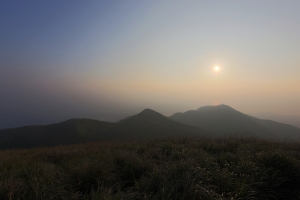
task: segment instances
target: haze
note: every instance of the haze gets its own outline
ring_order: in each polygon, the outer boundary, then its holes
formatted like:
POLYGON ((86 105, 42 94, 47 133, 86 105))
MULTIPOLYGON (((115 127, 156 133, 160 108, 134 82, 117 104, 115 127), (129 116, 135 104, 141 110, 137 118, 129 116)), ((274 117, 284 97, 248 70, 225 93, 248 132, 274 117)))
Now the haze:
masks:
POLYGON ((145 108, 151 108, 167 116, 177 112, 181 112, 207 105, 227 104, 244 113, 274 113, 278 115, 300 115, 300 13, 300 1, 262 0, 240 1, 236 0, 178 1, 95 1, 79 1, 53 0, 51 1, 2 1, 0 9, 0 129, 33 124, 52 123, 71 118, 81 117, 112 121, 139 112, 145 108), (215 71, 214 66, 219 66, 219 70, 215 71))

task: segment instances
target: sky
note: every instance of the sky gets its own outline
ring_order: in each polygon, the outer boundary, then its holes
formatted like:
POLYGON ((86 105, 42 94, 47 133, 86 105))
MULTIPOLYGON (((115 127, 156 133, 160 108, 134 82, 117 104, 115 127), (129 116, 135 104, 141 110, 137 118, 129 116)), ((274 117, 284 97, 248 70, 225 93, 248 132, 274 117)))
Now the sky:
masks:
POLYGON ((259 113, 274 113, 278 115, 300 116, 300 0, 253 0, 249 1, 233 0, 173 1, 107 0, 71 1, 63 0, 29 1, 3 0, 0 9, 0 128, 6 128, 34 124, 41 124, 57 122, 71 118, 90 118, 108 121, 114 121, 139 112, 146 108, 151 108, 167 116, 208 105, 227 104, 235 109, 248 114, 259 113), (220 71, 214 71, 214 66, 219 66, 220 71))

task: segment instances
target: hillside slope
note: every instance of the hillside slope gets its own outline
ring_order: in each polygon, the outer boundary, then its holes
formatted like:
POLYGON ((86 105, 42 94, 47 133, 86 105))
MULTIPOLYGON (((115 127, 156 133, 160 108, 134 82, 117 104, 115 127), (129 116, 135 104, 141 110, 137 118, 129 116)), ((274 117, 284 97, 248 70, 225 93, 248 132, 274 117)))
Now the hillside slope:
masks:
POLYGON ((208 132, 196 127, 191 127, 174 121, 156 112, 149 109, 147 109, 139 114, 122 120, 118 123, 112 123, 89 119, 72 119, 59 123, 47 125, 33 126, 29 126, 11 129, 0 130, 0 149, 27 148, 72 144, 89 142, 115 140, 113 141, 124 140, 134 140, 151 139, 172 137, 185 136, 195 136, 208 133, 208 132))
POLYGON ((124 131, 113 123, 97 121, 98 120, 84 119, 72 119, 59 123, 47 125, 35 126, 29 126, 11 129, 0 130, 0 149, 21 148, 29 148, 45 146, 49 146, 80 143, 93 141, 119 139, 123 139, 123 135, 124 131))
POLYGON ((297 127, 291 125, 277 122, 270 120, 259 119, 254 117, 250 116, 250 118, 267 128, 279 137, 283 137, 287 139, 300 139, 300 129, 297 127))
POLYGON ((169 118, 178 122, 197 127, 205 129, 212 132, 216 135, 221 136, 227 134, 239 134, 243 136, 247 136, 251 135, 266 138, 284 138, 288 137, 293 138, 300 138, 300 129, 291 126, 270 121, 268 122, 261 120, 255 118, 244 114, 226 105, 221 105, 217 106, 208 106, 202 107, 196 110, 188 111, 184 113, 176 113, 169 118))
POLYGON ((186 125, 175 121, 168 118, 157 112, 150 109, 145 109, 140 113, 136 115, 128 117, 118 122, 128 129, 133 134, 132 137, 138 137, 138 136, 134 134, 139 134, 140 137, 145 139, 152 138, 170 137, 187 136, 197 136, 207 134, 209 134, 209 132, 200 128, 195 127, 186 125))

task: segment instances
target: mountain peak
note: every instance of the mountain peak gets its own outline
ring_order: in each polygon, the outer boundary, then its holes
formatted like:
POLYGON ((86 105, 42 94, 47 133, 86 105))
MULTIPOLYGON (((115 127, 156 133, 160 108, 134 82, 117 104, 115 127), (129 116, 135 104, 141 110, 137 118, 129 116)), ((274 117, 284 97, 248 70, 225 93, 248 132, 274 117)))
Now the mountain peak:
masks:
POLYGON ((231 108, 231 107, 225 104, 218 104, 220 105, 216 105, 216 107, 226 107, 231 108))
POLYGON ((124 123, 132 122, 136 123, 135 119, 142 119, 155 120, 160 119, 158 120, 165 119, 167 118, 163 115, 153 110, 146 108, 148 109, 145 109, 141 112, 138 114, 131 116, 128 117, 119 121, 119 122, 124 123))
POLYGON ((157 112, 151 109, 147 108, 145 109, 139 114, 144 113, 155 113, 157 112))
POLYGON ((224 104, 219 104, 221 105, 211 106, 204 106, 197 109, 196 111, 200 111, 211 110, 234 110, 233 108, 229 106, 224 104))
POLYGON ((222 104, 215 106, 205 106, 198 109, 194 112, 186 112, 179 115, 174 115, 170 118, 176 121, 187 125, 199 127, 212 132, 218 135, 226 134, 231 133, 240 133, 249 132, 254 135, 268 137, 274 136, 270 130, 246 116, 246 115, 234 109, 227 105, 222 104))
POLYGON ((233 108, 229 106, 224 104, 219 104, 221 105, 214 106, 217 108, 228 109, 235 110, 233 108))
POLYGON ((150 117, 158 117, 159 115, 159 117, 163 116, 163 115, 151 109, 147 108, 145 109, 137 115, 139 116, 150 117))

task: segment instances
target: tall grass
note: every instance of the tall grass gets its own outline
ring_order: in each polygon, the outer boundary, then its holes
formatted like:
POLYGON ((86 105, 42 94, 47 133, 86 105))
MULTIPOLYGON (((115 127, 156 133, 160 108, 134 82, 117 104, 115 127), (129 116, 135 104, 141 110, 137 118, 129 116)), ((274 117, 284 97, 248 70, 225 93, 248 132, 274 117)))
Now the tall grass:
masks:
POLYGON ((102 142, 100 143, 40 148, 28 150, 20 150, 0 151, 0 199, 101 199, 106 200, 115 199, 205 199, 300 199, 300 143, 289 141, 282 142, 278 141, 262 140, 251 138, 180 138, 171 139, 121 143, 102 142))

